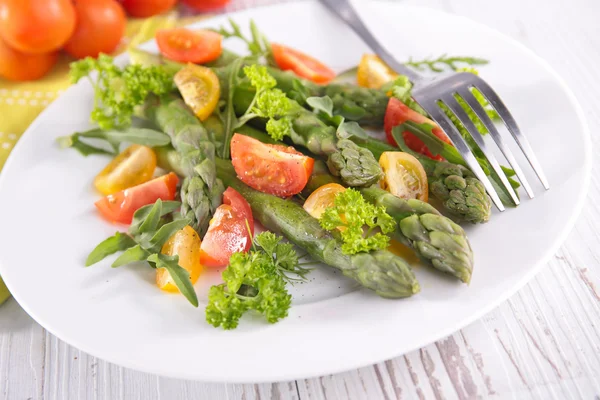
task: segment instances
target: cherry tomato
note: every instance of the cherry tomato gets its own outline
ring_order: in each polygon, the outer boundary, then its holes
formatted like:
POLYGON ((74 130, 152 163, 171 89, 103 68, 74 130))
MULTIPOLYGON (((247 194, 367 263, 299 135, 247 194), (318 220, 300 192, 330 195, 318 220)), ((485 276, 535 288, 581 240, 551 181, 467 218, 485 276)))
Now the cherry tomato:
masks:
POLYGON ((101 53, 110 54, 117 48, 125 31, 126 19, 124 11, 120 4, 113 0, 78 0, 75 4, 75 9, 77 17, 77 21, 75 31, 65 46, 64 50, 75 58, 96 57, 101 53))
MULTIPOLYGON (((389 100, 384 119, 384 128, 388 142, 393 145, 397 145, 392 135, 392 128, 407 121, 411 121, 419 124, 426 123, 434 126, 432 132, 440 139, 449 144, 453 144, 442 130, 433 121, 413 110, 396 98, 393 97, 389 100)), ((432 154, 422 141, 411 133, 407 131, 402 134, 407 146, 414 151, 425 155, 435 160, 444 160, 441 156, 432 154)))
POLYGON ((183 0, 183 3, 197 11, 209 11, 221 8, 230 2, 230 0, 183 0))
POLYGON ((395 79, 398 75, 377 56, 372 54, 364 54, 362 57, 357 70, 357 84, 362 87, 378 89, 386 83, 395 79))
POLYGON ((121 0, 121 2, 128 14, 134 17, 143 18, 149 17, 155 15, 160 14, 172 8, 176 2, 176 0, 121 0))
POLYGON ((303 207, 310 215, 317 219, 319 219, 326 209, 332 207, 334 203, 336 195, 346 190, 346 188, 339 184, 335 183, 329 183, 321 186, 310 195, 306 200, 303 207))
POLYGON ((254 223, 250 207, 246 200, 236 191, 230 187, 224 192, 223 199, 223 204, 218 207, 202 242, 200 253, 200 261, 202 265, 210 267, 220 267, 228 265, 229 259, 233 253, 240 252, 246 252, 250 249, 254 230, 254 223))
POLYGON ((384 152, 379 159, 379 163, 382 168, 384 175, 380 183, 381 188, 388 191, 395 196, 405 199, 417 199, 428 202, 428 182, 426 173, 422 165, 417 158, 408 153, 397 151, 399 152, 384 152))
POLYGON ((312 172, 314 164, 314 160, 297 151, 292 147, 277 145, 265 144, 253 138, 235 133, 231 141, 231 151, 232 163, 239 179, 250 187, 260 191, 282 197, 287 197, 297 194, 305 187, 312 172))
POLYGON ((217 106, 220 95, 220 86, 218 76, 209 68, 193 64, 189 64, 175 74, 174 81, 180 92, 185 102, 194 112, 201 121, 205 121, 210 116, 217 106))
POLYGON ((110 162, 95 178, 94 183, 96 189, 105 195, 109 195, 143 183, 149 181, 152 177, 157 163, 157 159, 153 150, 149 147, 138 145, 131 145, 110 162))
POLYGON ((58 52, 35 54, 29 54, 23 53, 8 46, 4 41, 0 39, 0 76, 9 80, 16 81, 23 81, 34 80, 42 77, 53 67, 57 60, 58 52))
POLYGON ((112 222, 117 222, 127 224, 131 223, 134 214, 136 210, 145 205, 152 204, 158 199, 165 200, 173 200, 176 195, 177 186, 179 179, 173 172, 144 183, 107 196, 96 202, 95 205, 105 218, 112 222))
MULTIPOLYGON (((166 255, 179 257, 179 265, 190 273, 190 280, 193 285, 198 279, 202 269, 200 262, 200 251, 201 241, 196 231, 191 226, 187 226, 172 235, 162 248, 160 252, 166 255)), ((168 271, 164 268, 158 268, 156 272, 156 282, 159 288, 165 291, 177 293, 179 290, 168 271)))
POLYGON ((157 32, 156 39, 160 52, 166 57, 172 60, 180 62, 187 62, 200 64, 209 62, 218 58, 222 52, 222 36, 215 32, 207 30, 198 30, 194 31, 184 28, 175 28, 173 29, 161 30, 157 32))
POLYGON ((336 75, 334 71, 316 59, 308 55, 296 50, 276 43, 271 44, 274 59, 280 69, 293 71, 297 75, 317 83, 329 83, 336 75))
POLYGON ((11 47, 22 52, 35 54, 46 53, 57 50, 65 44, 72 34, 75 28, 76 20, 75 10, 70 0, 1 0, 0 5, 0 35, 11 47))

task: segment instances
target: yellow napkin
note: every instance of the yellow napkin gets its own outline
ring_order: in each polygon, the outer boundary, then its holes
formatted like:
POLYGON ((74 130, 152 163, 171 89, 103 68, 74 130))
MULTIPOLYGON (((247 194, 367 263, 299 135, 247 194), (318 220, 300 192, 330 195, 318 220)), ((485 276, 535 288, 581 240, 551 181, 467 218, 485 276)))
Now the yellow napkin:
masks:
MULTIPOLYGON (((40 80, 29 82, 9 82, 0 77, 0 171, 2 168, 10 152, 22 134, 44 108, 48 105, 70 85, 70 80, 68 75, 69 64, 73 59, 62 53, 59 60, 50 73, 40 80)), ((114 54, 114 56, 124 51, 129 47, 134 47, 152 38, 157 30, 177 26, 184 26, 208 17, 206 15, 187 17, 181 17, 177 11, 146 19, 130 19, 127 24, 126 32, 121 44, 114 54)), ((0 277, 0 305, 8 298, 8 292, 0 277)))

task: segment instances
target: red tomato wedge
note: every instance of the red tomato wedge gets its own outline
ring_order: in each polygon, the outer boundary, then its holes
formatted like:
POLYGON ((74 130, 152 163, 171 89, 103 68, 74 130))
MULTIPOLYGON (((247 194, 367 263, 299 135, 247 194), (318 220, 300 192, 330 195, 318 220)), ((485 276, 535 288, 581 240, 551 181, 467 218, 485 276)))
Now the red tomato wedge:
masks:
POLYGON ((172 60, 180 62, 188 62, 200 64, 206 63, 216 59, 222 54, 222 36, 215 32, 207 30, 197 30, 193 31, 185 28, 175 28, 173 29, 161 30, 156 33, 156 40, 161 53, 166 57, 172 60))
POLYGON ((218 207, 213 218, 210 223, 208 230, 202 241, 200 249, 200 262, 203 266, 212 267, 221 267, 229 264, 229 260, 232 254, 238 252, 247 252, 251 247, 254 230, 254 222, 250 206, 244 198, 233 188, 229 187, 223 194, 223 204, 218 207))
MULTIPOLYGON (((433 121, 413 110, 396 98, 392 97, 388 103, 384 120, 384 128, 388 142, 393 145, 397 145, 392 135, 392 128, 407 121, 411 121, 419 124, 426 123, 434 126, 432 132, 440 139, 449 144, 453 144, 442 130, 433 121)), ((423 154, 432 159, 441 161, 444 158, 438 155, 433 155, 421 140, 408 131, 404 131, 403 137, 408 147, 414 151, 423 154)))
POLYGON ((231 151, 232 163, 239 179, 249 186, 262 192, 282 197, 293 196, 304 189, 313 170, 314 160, 297 151, 292 147, 280 145, 265 144, 253 138, 235 133, 231 141, 231 151))
POLYGON ((312 57, 299 51, 273 42, 271 46, 274 59, 281 70, 291 70, 297 75, 315 82, 324 84, 329 82, 336 76, 335 72, 324 64, 312 57))
POLYGON ((147 182, 107 196, 96 202, 95 205, 105 218, 112 222, 117 222, 127 224, 131 223, 134 212, 143 206, 154 203, 158 199, 165 201, 174 200, 177 190, 177 185, 179 181, 177 175, 172 173, 159 177, 147 182))

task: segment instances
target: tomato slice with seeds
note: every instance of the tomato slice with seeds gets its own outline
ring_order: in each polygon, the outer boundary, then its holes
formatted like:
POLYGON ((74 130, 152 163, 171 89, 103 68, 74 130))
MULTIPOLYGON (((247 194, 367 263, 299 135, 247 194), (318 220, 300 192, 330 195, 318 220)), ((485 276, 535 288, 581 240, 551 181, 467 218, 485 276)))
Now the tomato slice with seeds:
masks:
POLYGON ((200 262, 203 266, 212 267, 220 267, 228 265, 231 254, 238 252, 248 252, 251 246, 254 229, 254 222, 250 206, 244 198, 234 189, 230 187, 223 194, 223 204, 218 207, 200 247, 200 262))
POLYGON ((96 202, 95 205, 105 218, 112 222, 117 222, 126 224, 130 224, 134 213, 141 207, 146 205, 155 203, 158 198, 164 201, 174 200, 177 190, 178 179, 177 175, 172 172, 168 174, 144 183, 107 196, 96 202))
POLYGON ((293 71, 296 75, 310 80, 314 82, 324 84, 330 82, 336 75, 332 69, 316 59, 306 54, 291 48, 275 43, 271 43, 272 53, 276 63, 280 69, 293 71))
POLYGON ((265 144, 251 137, 236 133, 231 140, 231 151, 232 163, 239 179, 249 186, 262 192, 282 197, 288 197, 299 193, 305 187, 312 172, 314 164, 314 160, 297 151, 292 147, 280 145, 265 144))
POLYGON ((215 32, 207 30, 198 30, 194 31, 184 28, 175 28, 173 29, 161 30, 156 33, 156 39, 160 52, 166 57, 172 60, 180 62, 187 62, 201 64, 215 60, 222 54, 222 36, 215 32))
MULTIPOLYGON (((449 144, 453 144, 450 140, 437 124, 425 116, 413 110, 396 98, 392 97, 388 103, 384 120, 384 128, 388 142, 396 147, 397 144, 392 135, 392 129, 396 126, 401 124, 407 121, 411 121, 419 124, 426 123, 434 126, 432 132, 440 139, 449 144)), ((411 133, 405 130, 403 137, 406 144, 411 150, 425 155, 428 157, 438 161, 445 160, 441 156, 432 154, 423 142, 411 133)))

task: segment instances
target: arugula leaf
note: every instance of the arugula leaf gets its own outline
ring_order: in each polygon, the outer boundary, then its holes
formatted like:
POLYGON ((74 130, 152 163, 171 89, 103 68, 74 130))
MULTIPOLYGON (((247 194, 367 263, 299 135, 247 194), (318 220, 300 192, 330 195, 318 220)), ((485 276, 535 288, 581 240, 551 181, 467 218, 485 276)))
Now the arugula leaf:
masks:
POLYGON ((112 264, 112 268, 116 268, 127 264, 139 261, 145 261, 152 254, 144 249, 138 244, 125 250, 112 264))
POLYGON ((384 206, 376 206, 365 201, 360 192, 351 187, 336 195, 333 206, 326 209, 319 219, 321 226, 328 231, 340 230, 343 243, 342 250, 345 254, 353 254, 387 248, 390 238, 386 234, 392 232, 396 229, 396 222, 391 216, 387 214, 384 206))
POLYGON ((188 219, 178 219, 162 226, 156 231, 149 241, 142 240, 142 246, 146 249, 153 252, 158 253, 169 238, 178 231, 189 225, 191 221, 188 219))
POLYGON ((351 121, 347 123, 342 115, 333 115, 333 110, 334 106, 333 101, 329 96, 325 96, 321 97, 310 97, 306 99, 306 102, 313 110, 318 115, 320 119, 329 125, 337 128, 336 134, 339 139, 346 139, 352 136, 356 136, 360 138, 367 139, 369 136, 357 122, 351 121))
POLYGON ((178 209, 181 205, 181 203, 176 201, 164 201, 159 199, 153 204, 144 206, 138 209, 134 214, 133 219, 128 231, 131 236, 136 236, 146 231, 141 230, 141 225, 145 223, 148 216, 153 210, 156 205, 160 200, 160 217, 162 217, 173 212, 178 209))
POLYGON ((65 136, 57 138, 57 142, 61 148, 73 147, 83 155, 86 156, 92 154, 117 154, 119 151, 119 145, 124 142, 152 147, 164 146, 171 143, 170 137, 164 133, 153 129, 129 127, 121 130, 104 130, 96 128, 82 132, 77 132, 69 136, 65 136), (104 141, 112 147, 113 151, 108 151, 102 148, 94 146, 82 141, 82 139, 95 139, 104 141))
POLYGON ((194 307, 198 307, 198 299, 195 291, 190 279, 190 273, 178 264, 178 256, 169 256, 162 254, 156 254, 156 253, 149 256, 147 260, 156 265, 156 268, 165 268, 169 273, 177 287, 186 298, 194 307))
POLYGON ((114 236, 109 237, 96 246, 88 256, 86 260, 85 267, 90 266, 102 260, 108 256, 115 253, 129 248, 135 245, 135 241, 129 236, 120 232, 116 232, 114 236))
POLYGON ((90 254, 85 265, 91 265, 118 251, 124 251, 112 264, 113 268, 140 261, 147 261, 152 268, 166 268, 181 292, 194 306, 198 307, 198 301, 191 283, 188 272, 178 264, 178 256, 169 256, 161 254, 162 246, 174 234, 188 225, 190 221, 186 219, 179 219, 165 224, 164 218, 180 207, 180 202, 168 201, 163 202, 159 198, 154 204, 142 207, 136 211, 128 234, 118 232, 113 236, 100 243, 90 254))

